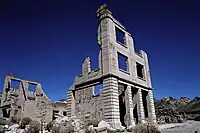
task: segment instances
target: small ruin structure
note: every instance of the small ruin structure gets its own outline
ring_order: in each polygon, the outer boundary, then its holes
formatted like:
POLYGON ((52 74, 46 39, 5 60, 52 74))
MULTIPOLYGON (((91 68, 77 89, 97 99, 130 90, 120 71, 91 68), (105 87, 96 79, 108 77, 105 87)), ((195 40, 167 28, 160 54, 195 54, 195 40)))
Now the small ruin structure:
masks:
POLYGON ((55 102, 51 102, 51 101, 44 92, 40 83, 32 81, 20 79, 13 76, 13 75, 10 74, 5 77, 4 87, 1 100, 0 113, 0 117, 10 118, 10 119, 14 118, 20 120, 25 117, 29 117, 33 120, 39 121, 44 123, 45 124, 52 121, 52 120, 61 115, 66 115, 67 110, 66 105, 67 105, 66 101, 60 102, 62 101, 55 102))
POLYGON ((133 39, 131 35, 120 22, 116 20, 113 16, 111 12, 107 7, 107 5, 103 5, 97 10, 98 28, 98 33, 99 55, 98 60, 99 66, 96 70, 91 70, 91 64, 90 59, 88 56, 83 63, 82 68, 82 74, 75 77, 74 81, 69 91, 67 100, 68 102, 68 108, 67 116, 74 116, 83 117, 87 119, 103 120, 109 123, 112 127, 117 129, 122 126, 129 127, 141 122, 141 123, 148 122, 156 123, 156 119, 154 103, 153 96, 153 90, 151 82, 151 78, 147 54, 142 50, 138 51, 140 52, 135 51, 133 39))

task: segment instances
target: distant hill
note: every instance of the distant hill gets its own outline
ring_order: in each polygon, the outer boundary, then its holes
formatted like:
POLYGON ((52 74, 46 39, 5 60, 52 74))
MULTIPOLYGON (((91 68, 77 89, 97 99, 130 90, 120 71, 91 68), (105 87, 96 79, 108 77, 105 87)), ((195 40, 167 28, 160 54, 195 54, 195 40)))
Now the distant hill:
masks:
POLYGON ((160 123, 173 123, 182 122, 185 120, 190 119, 194 119, 198 116, 200 115, 199 113, 200 111, 200 97, 195 97, 192 101, 190 98, 184 97, 179 98, 181 99, 176 99, 172 97, 166 97, 159 100, 155 99, 154 98, 156 112, 157 120, 160 123))
POLYGON ((179 112, 192 113, 200 112, 200 97, 195 97, 194 99, 189 102, 189 103, 184 106, 183 105, 180 109, 179 107, 178 110, 179 112))

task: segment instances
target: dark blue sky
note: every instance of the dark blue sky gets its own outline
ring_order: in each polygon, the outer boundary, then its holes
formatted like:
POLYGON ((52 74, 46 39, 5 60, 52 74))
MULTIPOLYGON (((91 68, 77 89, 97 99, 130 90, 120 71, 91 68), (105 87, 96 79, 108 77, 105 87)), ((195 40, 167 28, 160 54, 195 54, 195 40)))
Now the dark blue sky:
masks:
POLYGON ((83 1, 53 0, 23 0, 19 1, 13 0, 1 0, 0 3, 0 85, 2 89, 5 75, 12 72, 14 76, 35 81, 40 82, 48 96, 53 100, 57 100, 66 97, 67 90, 72 83, 74 76, 81 73, 82 63, 87 56, 91 56, 92 68, 96 68, 98 60, 97 28, 96 11, 100 5, 106 3, 109 7, 113 14, 128 30, 132 34, 134 38, 136 48, 145 50, 148 53, 151 71, 155 97, 160 98, 164 96, 173 96, 177 98, 181 96, 187 96, 191 98, 200 95, 200 59, 200 9, 197 1, 171 0, 164 1, 158 0, 146 1, 120 0, 112 1, 96 0, 84 2, 83 1))

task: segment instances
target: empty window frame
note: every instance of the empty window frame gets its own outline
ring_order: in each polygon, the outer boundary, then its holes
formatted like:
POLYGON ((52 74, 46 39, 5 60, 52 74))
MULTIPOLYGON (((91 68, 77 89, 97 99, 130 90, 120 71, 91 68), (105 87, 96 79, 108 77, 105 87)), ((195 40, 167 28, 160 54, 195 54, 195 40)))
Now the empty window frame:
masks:
POLYGON ((144 66, 139 63, 136 62, 137 76, 138 78, 145 79, 144 66))
POLYGON ((125 44, 125 32, 124 32, 117 27, 115 27, 116 37, 116 41, 120 44, 124 46, 125 44))
POLYGON ((101 91, 103 88, 103 84, 101 83, 99 84, 94 86, 94 90, 93 93, 94 91, 94 96, 99 96, 101 91))
POLYGON ((19 89, 20 85, 20 81, 11 79, 11 83, 10 87, 12 88, 19 89))
POLYGON ((37 87, 37 84, 29 83, 28 87, 28 91, 35 92, 37 87))
POLYGON ((119 70, 126 71, 124 72, 129 72, 129 70, 128 59, 129 58, 124 55, 118 52, 117 55, 118 53, 118 64, 119 70))

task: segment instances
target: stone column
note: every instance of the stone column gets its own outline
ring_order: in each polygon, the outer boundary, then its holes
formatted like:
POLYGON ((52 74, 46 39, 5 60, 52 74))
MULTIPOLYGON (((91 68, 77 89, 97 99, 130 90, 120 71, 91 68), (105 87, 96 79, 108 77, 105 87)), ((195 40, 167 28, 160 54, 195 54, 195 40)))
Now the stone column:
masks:
POLYGON ((71 89, 72 88, 69 88, 68 92, 67 96, 68 94, 67 101, 67 116, 70 117, 71 117, 72 111, 71 112, 72 108, 72 94, 73 96, 71 89))
POLYGON ((125 119, 127 127, 133 126, 131 127, 135 126, 135 124, 133 116, 133 103, 132 99, 131 86, 127 86, 125 94, 125 98, 126 102, 125 100, 126 106, 126 119, 125 117, 126 121, 125 119))
POLYGON ((138 103, 137 104, 138 108, 137 106, 138 110, 138 114, 139 120, 142 124, 143 123, 145 122, 144 110, 142 98, 142 91, 139 87, 137 94, 138 103))
POLYGON ((20 89, 20 90, 21 95, 19 96, 23 99, 27 99, 27 94, 29 85, 27 81, 23 80, 21 80, 20 89))
POLYGON ((9 76, 6 76, 5 78, 3 91, 1 101, 1 105, 5 104, 3 103, 7 101, 8 97, 8 92, 6 92, 6 89, 11 87, 11 80, 9 76))
POLYGON ((148 93, 147 99, 148 107, 148 111, 149 121, 155 123, 156 123, 156 119, 155 110, 154 101, 153 94, 152 90, 149 90, 148 93))
POLYGON ((76 115, 75 112, 76 101, 75 96, 75 94, 72 90, 71 93, 71 116, 75 116, 76 115))
POLYGON ((119 109, 119 105, 118 88, 118 83, 116 78, 110 77, 108 78, 103 80, 103 88, 104 86, 102 93, 103 106, 104 120, 109 123, 113 128, 118 129, 121 127, 120 116, 119 109))

